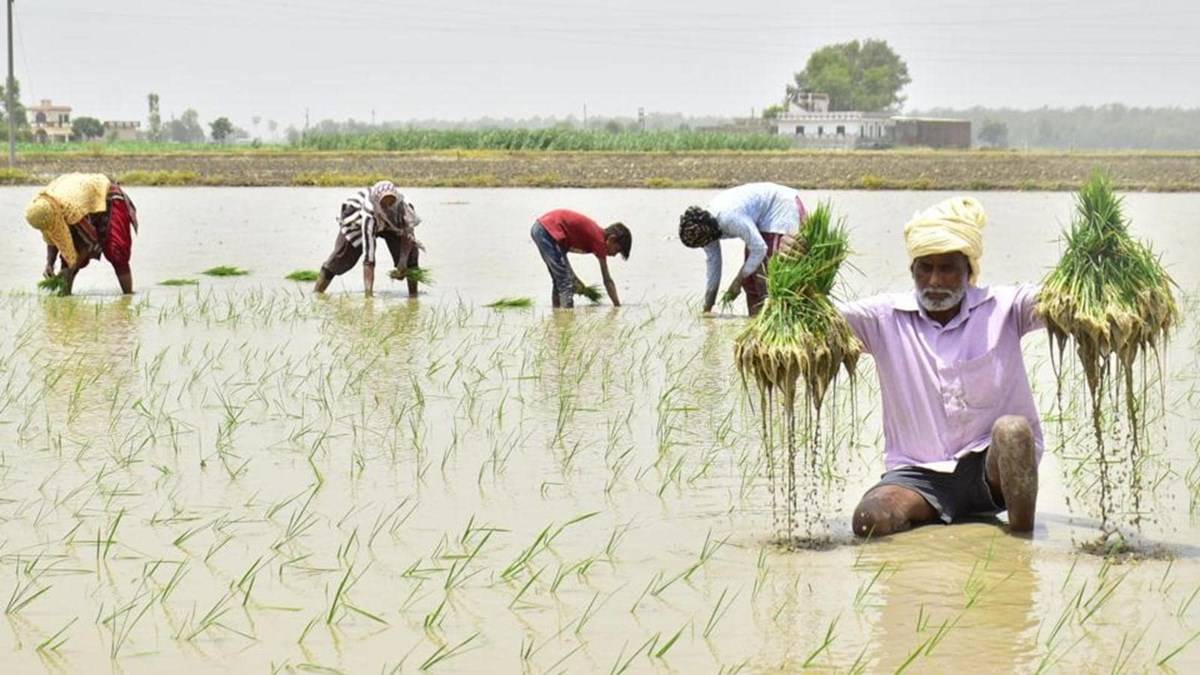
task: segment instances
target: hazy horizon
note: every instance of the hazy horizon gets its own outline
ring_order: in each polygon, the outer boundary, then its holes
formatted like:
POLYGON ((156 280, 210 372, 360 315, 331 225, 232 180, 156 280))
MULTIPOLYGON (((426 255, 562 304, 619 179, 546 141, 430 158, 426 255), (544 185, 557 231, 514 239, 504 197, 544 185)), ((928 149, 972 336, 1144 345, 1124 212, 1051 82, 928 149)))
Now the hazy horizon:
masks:
POLYGON ((147 93, 158 92, 164 121, 194 107, 205 121, 222 115, 249 129, 254 116, 286 126, 325 119, 373 121, 583 116, 633 117, 640 106, 650 113, 680 113, 691 116, 743 116, 779 100, 792 75, 819 46, 853 39, 884 38, 906 60, 911 77, 905 109, 1004 107, 1021 109, 1121 103, 1131 106, 1200 108, 1200 90, 1169 84, 1200 81, 1200 51, 1192 37, 1200 28, 1200 7, 1177 0, 1156 3, 1152 13, 1143 2, 1020 1, 982 7, 968 1, 916 1, 897 6, 883 0, 848 1, 836 7, 750 0, 737 7, 670 0, 615 0, 596 6, 541 0, 516 0, 502 5, 471 0, 420 3, 217 0, 114 0, 105 6, 72 0, 15 3, 15 71, 25 104, 46 98, 74 107, 74 115, 145 121, 147 93))

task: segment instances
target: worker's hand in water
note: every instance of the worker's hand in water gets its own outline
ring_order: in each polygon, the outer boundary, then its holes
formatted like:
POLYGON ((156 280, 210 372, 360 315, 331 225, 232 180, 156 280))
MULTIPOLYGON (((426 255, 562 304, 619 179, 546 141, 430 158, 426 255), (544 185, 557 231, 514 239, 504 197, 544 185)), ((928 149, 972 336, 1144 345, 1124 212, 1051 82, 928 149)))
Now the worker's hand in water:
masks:
POLYGON ((802 256, 808 253, 808 243, 800 234, 795 235, 785 234, 781 239, 779 249, 782 254, 790 256, 802 256))
POLYGON ((56 274, 53 264, 47 264, 43 271, 43 277, 47 279, 54 277, 56 274))

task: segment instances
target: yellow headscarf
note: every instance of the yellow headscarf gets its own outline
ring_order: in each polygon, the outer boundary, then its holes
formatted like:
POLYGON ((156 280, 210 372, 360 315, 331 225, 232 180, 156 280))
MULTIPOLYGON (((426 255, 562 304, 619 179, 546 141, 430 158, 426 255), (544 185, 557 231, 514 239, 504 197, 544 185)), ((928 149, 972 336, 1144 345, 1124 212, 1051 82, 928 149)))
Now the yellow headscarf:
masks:
POLYGON ((961 252, 969 259, 970 268, 969 284, 975 285, 980 273, 983 250, 982 234, 987 222, 987 216, 981 204, 972 197, 953 197, 915 214, 904 227, 904 238, 910 262, 924 256, 956 252, 961 252))
POLYGON ((102 174, 80 174, 74 173, 61 175, 40 191, 27 206, 25 217, 30 224, 41 232, 45 242, 57 248, 69 266, 74 267, 78 260, 69 225, 77 223, 90 213, 103 213, 107 209, 106 200, 111 181, 102 174))

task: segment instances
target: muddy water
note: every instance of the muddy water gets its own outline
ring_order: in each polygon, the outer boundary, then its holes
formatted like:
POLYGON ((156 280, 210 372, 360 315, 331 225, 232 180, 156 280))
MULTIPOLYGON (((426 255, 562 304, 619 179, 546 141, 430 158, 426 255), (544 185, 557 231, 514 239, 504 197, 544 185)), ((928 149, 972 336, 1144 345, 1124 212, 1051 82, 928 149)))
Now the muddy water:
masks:
MULTIPOLYGON (((704 261, 670 236, 678 211, 710 193, 679 191, 420 190, 412 192, 436 285, 415 302, 385 279, 380 297, 364 301, 354 272, 318 301, 282 276, 319 265, 333 239, 332 214, 342 190, 137 190, 143 227, 134 256, 139 295, 121 300, 104 265, 83 271, 74 300, 30 295, 40 269, 38 239, 19 220, 28 189, 0 191, 9 263, 0 272, 5 329, 0 335, 0 551, 7 619, 0 635, 7 670, 240 671, 336 669, 347 672, 611 671, 762 671, 803 668, 910 672, 1154 669, 1160 661, 1182 673, 1200 667, 1200 553, 1196 326, 1189 321, 1169 348, 1167 396, 1143 535, 1175 556, 1115 564, 1076 550, 1097 526, 1087 508, 1086 425, 1048 423, 1038 527, 1032 541, 1009 538, 995 522, 928 527, 865 546, 786 554, 765 544, 773 530, 757 423, 731 364, 731 341, 742 320, 695 317, 704 261), (549 282, 526 233, 533 216, 551 206, 569 206, 635 229, 633 259, 612 266, 627 308, 587 307, 568 315, 547 311, 549 282), (180 290, 150 285, 220 264, 246 266, 253 275, 180 290), (479 306, 506 294, 536 297, 537 308, 502 312, 479 306)), ((992 283, 1038 278, 1056 259, 1055 234, 1071 208, 1069 194, 992 194, 982 196, 992 217, 983 274, 992 283)), ((816 193, 831 198, 851 222, 857 274, 847 274, 847 295, 903 287, 906 281, 899 229, 906 215, 944 195, 933 193, 816 193)), ((1151 239, 1196 309, 1199 195, 1131 195, 1126 203, 1140 235, 1151 239)), ((867 359, 859 388, 860 446, 842 450, 829 507, 832 534, 849 545, 849 508, 881 470, 878 400, 867 359)), ((1047 415, 1055 394, 1044 338, 1034 334, 1024 343, 1037 394, 1047 415)), ((584 279, 597 278, 593 262, 577 264, 584 279)))

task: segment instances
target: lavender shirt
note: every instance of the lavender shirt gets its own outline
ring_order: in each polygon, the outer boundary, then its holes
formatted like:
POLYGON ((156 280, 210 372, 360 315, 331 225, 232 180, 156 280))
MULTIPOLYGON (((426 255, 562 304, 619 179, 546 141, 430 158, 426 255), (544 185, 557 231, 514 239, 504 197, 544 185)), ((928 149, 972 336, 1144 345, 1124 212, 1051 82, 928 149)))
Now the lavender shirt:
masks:
POLYGON ((1032 426, 1038 462, 1044 449, 1042 429, 1024 366, 1020 344, 1021 336, 1044 325, 1035 312, 1037 285, 983 287, 969 287, 959 314, 943 326, 930 319, 919 305, 915 292, 875 296, 856 302, 838 303, 838 307, 875 362, 881 389, 885 446, 885 464, 888 470, 904 466, 918 466, 942 472, 953 472, 959 458, 989 447, 992 424, 1003 415, 1014 414, 1026 417, 1032 426))

